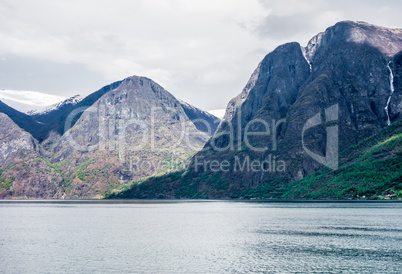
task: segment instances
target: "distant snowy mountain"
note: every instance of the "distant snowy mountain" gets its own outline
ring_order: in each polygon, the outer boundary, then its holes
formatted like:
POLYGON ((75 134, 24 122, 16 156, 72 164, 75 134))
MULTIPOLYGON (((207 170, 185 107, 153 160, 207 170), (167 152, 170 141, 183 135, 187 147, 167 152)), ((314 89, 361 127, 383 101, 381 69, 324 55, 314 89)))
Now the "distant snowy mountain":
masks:
POLYGON ((207 116, 212 117, 211 114, 216 117, 218 117, 214 115, 208 111, 205 111, 193 106, 186 102, 180 99, 176 99, 181 103, 182 107, 183 107, 187 109, 191 109, 195 112, 199 112, 207 116))
POLYGON ((24 91, 18 90, 0 89, 0 100, 5 103, 9 106, 23 113, 29 114, 32 113, 38 113, 44 111, 52 105, 59 103, 67 99, 66 97, 57 95, 53 95, 35 91, 24 91))
POLYGON ((67 99, 61 96, 53 95, 32 91, 16 91, 2 89, 4 90, 0 90, 0 112, 4 113, 12 119, 19 127, 32 134, 34 138, 41 142, 48 138, 50 132, 53 131, 60 135, 64 134, 64 121, 70 112, 81 105, 82 99, 79 94, 67 99))
POLYGON ((36 110, 32 110, 27 112, 27 114, 32 115, 44 115, 49 113, 62 107, 66 105, 75 105, 82 101, 83 99, 80 95, 76 95, 67 99, 57 103, 49 106, 40 111, 36 110))
POLYGON ((225 113, 226 110, 224 109, 213 109, 215 110, 210 110, 207 112, 219 118, 220 119, 222 119, 224 117, 225 113))

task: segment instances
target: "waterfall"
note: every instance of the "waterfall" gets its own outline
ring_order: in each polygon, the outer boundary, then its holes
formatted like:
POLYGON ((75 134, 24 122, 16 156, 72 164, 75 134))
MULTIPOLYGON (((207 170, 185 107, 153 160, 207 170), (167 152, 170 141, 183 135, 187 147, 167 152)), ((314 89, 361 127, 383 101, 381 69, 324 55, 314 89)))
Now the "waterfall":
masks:
POLYGON ((311 72, 312 70, 312 66, 309 60, 306 58, 306 60, 309 66, 310 70, 311 72))
POLYGON ((387 115, 387 124, 390 125, 389 109, 389 102, 390 104, 391 97, 394 91, 393 78, 394 78, 392 70, 390 66, 391 61, 389 61, 387 65, 388 69, 390 73, 389 79, 390 83, 391 94, 390 95, 387 101, 387 103, 385 107, 385 111, 387 115))

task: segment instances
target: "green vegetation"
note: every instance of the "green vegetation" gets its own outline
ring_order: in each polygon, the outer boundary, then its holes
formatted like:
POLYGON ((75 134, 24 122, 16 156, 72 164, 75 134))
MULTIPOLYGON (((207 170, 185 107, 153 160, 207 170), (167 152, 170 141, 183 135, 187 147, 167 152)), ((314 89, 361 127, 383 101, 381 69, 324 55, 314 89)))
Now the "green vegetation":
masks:
POLYGON ((90 183, 90 182, 86 177, 90 176, 91 174, 88 170, 87 171, 88 167, 91 163, 92 162, 88 160, 81 163, 76 167, 74 171, 79 179, 84 182, 90 183))
MULTIPOLYGON (((63 179, 64 184, 66 187, 70 186, 72 180, 68 174, 61 172, 59 168, 55 165, 54 165, 40 154, 40 153, 37 152, 38 160, 37 160, 38 162, 43 161, 47 164, 46 165, 51 169, 46 171, 51 172, 51 170, 53 170, 60 175, 63 179)), ((52 178, 52 181, 56 181, 55 178, 52 178)), ((39 172, 43 173, 42 169, 41 171, 40 169, 39 172)))
POLYGON ((277 198, 325 199, 329 198, 338 199, 343 199, 347 198, 352 199, 381 199, 402 198, 402 122, 400 121, 382 130, 377 134, 344 151, 341 155, 341 167, 337 170, 333 171, 325 168, 298 181, 282 186, 277 192, 277 198))
POLYGON ((273 196, 277 196, 279 193, 277 192, 278 186, 283 185, 286 181, 287 183, 287 179, 283 177, 279 178, 273 179, 267 179, 263 180, 263 182, 257 186, 256 187, 247 189, 243 191, 237 192, 231 196, 233 197, 231 198, 242 198, 246 199, 255 198, 263 199, 272 198, 273 196))
MULTIPOLYGON (((176 154, 168 151, 162 152, 143 151, 141 161, 159 163, 156 169, 157 173, 155 175, 142 177, 138 179, 134 180, 127 184, 116 183, 116 184, 111 183, 110 188, 111 190, 104 192, 102 196, 104 198, 133 198, 134 193, 139 191, 144 193, 136 198, 147 198, 147 195, 153 193, 154 188, 170 188, 172 184, 176 189, 176 181, 184 179, 183 186, 175 197, 188 197, 197 196, 197 185, 192 183, 189 179, 188 175, 183 175, 184 171, 183 171, 185 164, 194 153, 187 152, 180 154, 176 154), (147 183, 143 184, 144 182, 148 182, 149 179, 155 185, 151 186, 147 183)), ((166 198, 166 195, 157 195, 157 197, 161 199, 166 198)))
POLYGON ((334 171, 325 167, 318 171, 296 182, 288 183, 286 178, 267 179, 257 186, 253 188, 237 192, 231 198, 268 198, 291 199, 391 199, 402 198, 402 121, 399 121, 385 128, 378 133, 343 151, 340 156, 340 168, 334 171))
POLYGON ((347 198, 379 198, 382 196, 397 196, 397 194, 402 188, 402 165, 401 154, 396 158, 373 161, 363 161, 359 159, 357 162, 346 166, 336 171, 321 172, 313 174, 299 181, 284 186, 278 191, 282 193, 281 198, 304 198, 308 199, 329 198, 334 198, 338 199, 347 198))
POLYGON ((10 165, 5 169, 6 170, 0 169, 0 189, 10 190, 8 189, 10 189, 12 185, 15 180, 15 178, 14 176, 10 176, 6 177, 2 174, 11 168, 16 164, 14 163, 10 165))
POLYGON ((130 186, 124 190, 105 193, 103 197, 107 199, 120 198, 118 199, 133 198, 156 198, 160 199, 169 198, 174 198, 178 199, 182 198, 195 199, 208 199, 209 195, 201 186, 205 184, 213 186, 218 191, 229 189, 229 183, 225 177, 224 179, 220 173, 211 173, 207 172, 196 178, 190 171, 181 170, 157 177, 151 177, 147 179, 143 179, 135 182, 130 186))
POLYGON ((0 178, 0 189, 2 188, 6 190, 9 190, 11 187, 15 179, 15 177, 11 176, 13 177, 8 177, 8 180, 4 179, 5 178, 0 178))

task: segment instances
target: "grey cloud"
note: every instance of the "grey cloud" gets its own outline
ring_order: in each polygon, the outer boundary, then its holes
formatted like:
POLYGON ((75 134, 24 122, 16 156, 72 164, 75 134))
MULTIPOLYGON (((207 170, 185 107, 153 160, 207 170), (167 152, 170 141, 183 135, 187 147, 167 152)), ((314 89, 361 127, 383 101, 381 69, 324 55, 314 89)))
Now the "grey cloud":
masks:
POLYGON ((388 27, 402 27, 402 17, 398 14, 402 7, 401 0, 368 1, 290 0, 215 1, 213 5, 206 5, 204 1, 181 1, 173 5, 168 1, 113 1, 58 1, 0 0, 0 88, 32 90, 68 96, 78 93, 85 95, 111 82, 136 74, 152 78, 176 96, 205 110, 224 108, 229 100, 239 93, 262 58, 282 43, 296 41, 304 45, 312 36, 343 19, 360 20, 388 27), (214 75, 217 69, 228 72, 219 76, 219 71, 214 75), (199 79, 210 79, 204 82, 199 79))
POLYGON ((107 84, 104 78, 96 72, 87 69, 84 65, 76 63, 71 63, 67 64, 19 56, 8 55, 0 57, 0 89, 30 90, 35 90, 57 95, 70 96, 77 94, 88 94, 107 84))
POLYGON ((313 27, 309 19, 311 15, 303 14, 297 14, 299 15, 284 16, 268 15, 263 21, 254 31, 262 38, 279 39, 289 39, 301 32, 309 31, 313 27))
MULTIPOLYGON (((291 41, 301 37, 305 34, 314 35, 341 20, 351 20, 362 21, 387 27, 402 27, 402 18, 399 13, 402 4, 400 0, 389 0, 385 1, 367 0, 359 0, 355 1, 345 0, 332 1, 318 0, 298 1, 260 0, 260 4, 266 9, 270 11, 270 14, 262 20, 258 26, 254 28, 253 32, 263 39, 268 38, 272 40, 280 40, 291 41)), ((301 43, 307 41, 297 41, 301 43)))

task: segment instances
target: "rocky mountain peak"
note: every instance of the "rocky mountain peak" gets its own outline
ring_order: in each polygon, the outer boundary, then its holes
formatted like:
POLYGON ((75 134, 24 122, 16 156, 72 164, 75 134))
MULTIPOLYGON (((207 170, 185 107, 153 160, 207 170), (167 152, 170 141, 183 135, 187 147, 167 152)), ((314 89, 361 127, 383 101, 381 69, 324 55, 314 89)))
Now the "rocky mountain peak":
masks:
POLYGON ((277 106, 272 106, 272 109, 287 108, 296 98, 297 94, 293 85, 289 83, 284 83, 286 76, 292 77, 296 76, 300 82, 300 78, 305 80, 309 74, 303 57, 303 53, 299 43, 293 42, 278 46, 274 51, 265 56, 254 71, 246 85, 240 94, 234 98, 228 103, 223 121, 231 121, 235 115, 236 111, 246 102, 251 94, 254 99, 249 99, 255 102, 253 106, 246 107, 254 114, 262 103, 265 97, 276 97, 276 99, 271 98, 272 101, 276 101, 277 106), (260 90, 260 92, 251 93, 253 89, 260 90))
POLYGON ((325 31, 318 34, 312 38, 304 49, 306 58, 308 62, 313 62, 315 54, 319 48, 329 47, 333 44, 341 42, 349 42, 361 44, 367 44, 379 50, 384 56, 389 57, 393 56, 401 50, 402 46, 402 29, 395 29, 378 26, 359 21, 341 21, 325 30, 325 31))
MULTIPOLYGON (((52 150, 52 162, 61 162, 60 170, 67 173, 72 179, 70 196, 89 195, 84 193, 89 190, 93 194, 99 195, 110 189, 111 184, 116 186, 130 181, 181 167, 188 157, 201 148, 210 135, 198 129, 193 118, 197 119, 196 114, 198 114, 200 119, 212 116, 181 102, 157 83, 146 77, 132 76, 123 80, 111 89, 103 94, 97 101, 84 111, 75 124, 58 140, 54 144, 49 146, 52 150), (99 179, 93 184, 97 187, 88 186, 88 178, 80 173, 81 166, 85 166, 88 171, 87 175, 96 173, 99 179), (108 172, 100 172, 107 169, 108 172)), ((67 122, 73 120, 68 117, 67 122)))

